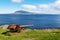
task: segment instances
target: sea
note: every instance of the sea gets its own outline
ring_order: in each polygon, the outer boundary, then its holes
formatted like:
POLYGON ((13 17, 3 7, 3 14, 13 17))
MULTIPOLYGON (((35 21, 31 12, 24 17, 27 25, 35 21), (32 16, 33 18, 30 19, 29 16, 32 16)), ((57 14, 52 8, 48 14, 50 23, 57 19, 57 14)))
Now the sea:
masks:
POLYGON ((12 24, 25 25, 33 25, 31 24, 35 25, 30 27, 31 29, 35 29, 46 28, 60 28, 60 14, 0 14, 0 25, 7 25, 12 24))

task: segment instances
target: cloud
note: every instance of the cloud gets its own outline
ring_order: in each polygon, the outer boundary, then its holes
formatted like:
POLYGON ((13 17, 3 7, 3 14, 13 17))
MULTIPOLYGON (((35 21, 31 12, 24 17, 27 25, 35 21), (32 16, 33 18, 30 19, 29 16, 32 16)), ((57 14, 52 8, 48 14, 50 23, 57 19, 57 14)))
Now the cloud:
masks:
POLYGON ((50 9, 48 10, 52 13, 56 14, 60 14, 60 0, 56 0, 54 3, 50 4, 50 9))
POLYGON ((41 12, 45 11, 44 12, 49 10, 49 8, 50 6, 46 4, 40 4, 39 6, 38 4, 38 10, 41 12))
POLYGON ((10 0, 13 2, 19 3, 25 0, 10 0))
POLYGON ((48 5, 46 4, 40 4, 39 7, 42 8, 48 8, 48 5))
POLYGON ((55 4, 54 7, 58 10, 60 10, 60 0, 58 0, 53 4, 55 4))
POLYGON ((48 11, 49 7, 47 4, 42 4, 35 6, 37 5, 30 5, 24 4, 21 6, 24 10, 36 13, 46 13, 48 11))
POLYGON ((36 6, 32 5, 24 4, 23 3, 22 8, 29 10, 36 10, 36 6))
POLYGON ((53 3, 49 4, 41 4, 39 5, 39 9, 37 9, 41 12, 39 13, 51 14, 60 14, 60 4, 59 6, 60 2, 58 0, 53 3))
POLYGON ((37 6, 35 5, 28 5, 26 4, 22 5, 22 8, 25 10, 37 13, 42 14, 40 13, 45 14, 60 14, 60 0, 56 0, 54 3, 46 4, 37 4, 37 6))

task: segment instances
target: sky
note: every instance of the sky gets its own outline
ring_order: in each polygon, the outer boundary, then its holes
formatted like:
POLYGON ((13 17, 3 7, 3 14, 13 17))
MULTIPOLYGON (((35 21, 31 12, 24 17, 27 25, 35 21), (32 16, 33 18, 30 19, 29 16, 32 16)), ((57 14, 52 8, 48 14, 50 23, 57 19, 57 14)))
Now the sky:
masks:
POLYGON ((4 14, 5 12, 5 14, 14 13, 16 11, 22 10, 31 12, 41 14, 60 14, 60 0, 0 0, 0 14, 4 14))

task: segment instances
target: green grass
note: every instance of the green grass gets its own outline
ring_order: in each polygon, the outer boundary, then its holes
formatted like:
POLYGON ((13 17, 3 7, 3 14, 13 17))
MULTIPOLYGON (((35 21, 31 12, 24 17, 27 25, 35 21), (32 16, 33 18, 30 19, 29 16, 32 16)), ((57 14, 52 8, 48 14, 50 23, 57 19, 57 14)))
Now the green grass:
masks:
POLYGON ((1 29, 0 32, 0 40, 60 40, 60 29, 52 29, 52 31, 39 30, 29 30, 26 32, 21 33, 17 34, 6 33, 8 34, 6 35, 4 35, 1 33, 6 31, 1 29), (9 37, 9 35, 10 35, 10 36, 9 37))

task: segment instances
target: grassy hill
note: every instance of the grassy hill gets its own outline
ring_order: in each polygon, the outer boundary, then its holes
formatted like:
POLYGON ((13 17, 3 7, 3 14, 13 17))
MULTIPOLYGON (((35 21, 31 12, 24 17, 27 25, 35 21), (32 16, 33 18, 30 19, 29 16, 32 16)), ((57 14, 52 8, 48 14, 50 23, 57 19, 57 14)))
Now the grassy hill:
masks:
POLYGON ((1 33, 8 31, 5 29, 2 28, 4 27, 0 27, 0 40, 60 40, 60 29, 49 29, 37 30, 31 30, 27 29, 23 31, 25 32, 19 33, 8 33, 4 35, 4 34, 1 33))

